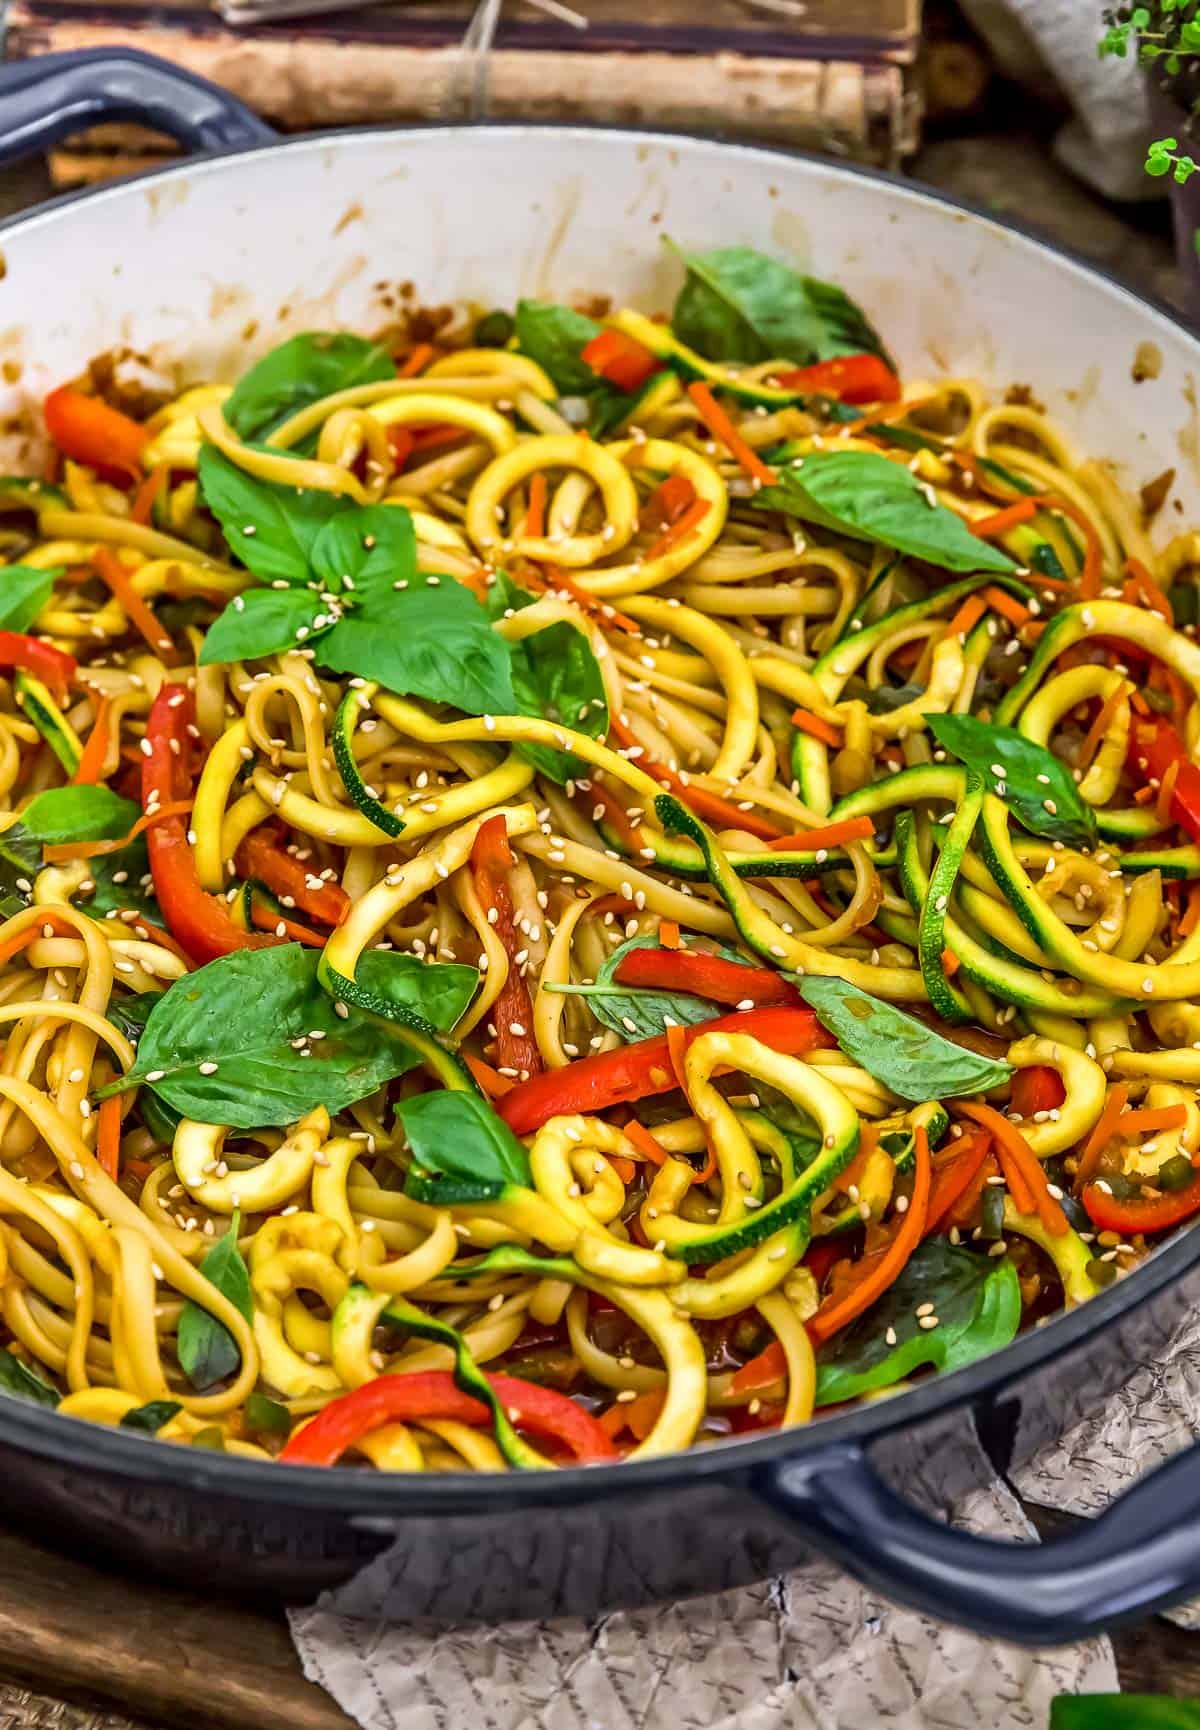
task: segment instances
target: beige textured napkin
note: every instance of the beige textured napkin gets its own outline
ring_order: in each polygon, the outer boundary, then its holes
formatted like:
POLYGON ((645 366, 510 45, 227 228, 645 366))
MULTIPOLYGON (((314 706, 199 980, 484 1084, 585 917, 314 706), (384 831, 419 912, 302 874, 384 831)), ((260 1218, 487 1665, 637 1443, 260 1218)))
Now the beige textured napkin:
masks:
MULTIPOLYGON (((868 1725, 903 1730, 1043 1730, 1056 1693, 1114 1691, 1117 1681, 1112 1649, 1106 1638, 1036 1653, 972 1636, 888 1604, 826 1563, 792 1576, 670 1606, 611 1614, 592 1623, 576 1620, 437 1630, 388 1621, 388 1562, 385 1554, 349 1587, 289 1616, 306 1675, 323 1685, 366 1730, 862 1730, 868 1725)), ((1034 1533, 1011 1492, 995 1482, 962 1502, 957 1523, 976 1531, 1016 1540, 1032 1540, 1034 1533)))

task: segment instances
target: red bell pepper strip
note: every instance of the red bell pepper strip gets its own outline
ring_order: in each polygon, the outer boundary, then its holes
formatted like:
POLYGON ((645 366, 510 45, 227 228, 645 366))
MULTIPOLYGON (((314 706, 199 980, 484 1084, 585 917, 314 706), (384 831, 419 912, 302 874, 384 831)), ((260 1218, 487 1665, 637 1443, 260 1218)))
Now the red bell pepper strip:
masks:
POLYGON ((1196 840, 1200 842, 1200 769, 1191 760, 1182 739, 1170 722, 1157 718, 1149 721, 1138 720, 1133 727, 1127 755, 1129 764, 1139 776, 1161 783, 1173 764, 1179 764, 1170 798, 1170 813, 1173 820, 1196 840))
POLYGON ((625 392, 631 393, 641 388, 648 378, 662 369, 662 363, 644 346, 621 331, 613 328, 606 328, 584 346, 580 358, 598 375, 625 392))
POLYGON ((901 391, 899 379, 880 357, 870 354, 855 354, 834 358, 777 375, 776 381, 781 387, 826 395, 851 404, 900 401, 901 391))
POLYGON ((672 950, 644 947, 629 951, 616 969, 613 979, 624 985, 689 993, 715 1002, 759 1007, 770 1004, 802 1005, 803 999, 794 985, 769 968, 751 967, 698 951, 672 950))
POLYGON ((1014 1113, 1024 1120, 1032 1118, 1036 1113, 1060 1108, 1065 1098, 1065 1089, 1059 1073, 1048 1066, 1037 1065, 1017 1070, 1011 1084, 1011 1102, 1014 1113))
MULTIPOLYGON (((517 1135, 531 1134, 554 1116, 593 1113, 669 1091, 677 1087, 666 1033, 575 1061, 563 1068, 543 1073, 518 1086, 497 1103, 496 1110, 517 1135)), ((707 1032, 746 1033, 778 1053, 794 1056, 814 1048, 829 1048, 835 1043, 810 1010, 781 1006, 771 1006, 711 1020, 683 1030, 685 1047, 707 1032)))
POLYGON ((120 469, 134 476, 140 473, 142 452, 150 436, 145 427, 98 398, 65 385, 50 393, 44 401, 43 412, 48 432, 60 451, 73 460, 94 468, 120 469))
MULTIPOLYGON (((205 893, 201 887, 184 817, 173 816, 154 823, 147 829, 147 844, 155 891, 166 925, 191 959, 200 964, 237 950, 270 946, 280 940, 243 931, 235 924, 226 905, 205 893)), ((191 777, 187 766, 191 736, 187 730, 195 715, 192 695, 183 685, 163 684, 148 715, 145 737, 150 749, 142 764, 142 805, 148 816, 157 808, 191 794, 191 777)))
MULTIPOLYGON (((329 1402, 312 1421, 290 1437, 279 1458, 288 1463, 331 1466, 358 1440, 386 1423, 446 1419, 481 1427, 492 1424, 488 1407, 460 1390, 448 1370, 385 1374, 329 1402)), ((563 1444, 580 1463, 618 1459, 619 1455, 611 1439, 595 1418, 562 1393, 518 1378, 488 1374, 487 1379, 515 1427, 563 1444)))
POLYGON ((39 679, 48 687, 59 702, 64 700, 68 685, 74 681, 78 665, 72 656, 39 639, 26 634, 0 630, 0 669, 21 668, 39 679))
POLYGON ((527 945, 516 927, 512 897, 507 874, 514 863, 503 816, 497 815, 480 825, 472 850, 471 863, 476 893, 509 959, 505 984, 492 1007, 491 1022, 496 1028, 496 1052, 499 1070, 530 1077, 538 1075, 544 1067, 533 1031, 532 1001, 517 956, 527 945))
POLYGON ((1124 1240, 1138 1233, 1156 1233, 1180 1224, 1200 1210, 1200 1169, 1184 1189, 1167 1191, 1152 1199, 1120 1199, 1101 1186, 1100 1182, 1086 1184, 1081 1193, 1081 1200, 1092 1222, 1098 1229, 1118 1232, 1124 1240))
POLYGON ((335 926, 341 923, 350 909, 350 898, 338 884, 318 878, 299 860, 286 851, 278 831, 265 825, 248 832, 239 847, 234 861, 242 877, 260 880, 275 896, 285 897, 298 909, 325 924, 335 926))

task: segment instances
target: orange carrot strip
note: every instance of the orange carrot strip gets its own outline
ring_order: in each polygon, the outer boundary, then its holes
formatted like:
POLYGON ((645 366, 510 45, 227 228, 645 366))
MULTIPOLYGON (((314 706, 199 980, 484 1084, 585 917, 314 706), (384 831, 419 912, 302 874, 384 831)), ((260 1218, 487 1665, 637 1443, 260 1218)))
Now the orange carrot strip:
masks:
POLYGON ((696 529, 709 511, 709 501, 697 498, 676 521, 667 527, 644 555, 647 560, 655 559, 664 555, 696 529))
POLYGON ((1178 931, 1180 937, 1187 937, 1195 930, 1200 921, 1200 883, 1192 883, 1188 889, 1188 900, 1186 909, 1179 923, 1178 931))
POLYGON ((681 936, 679 924, 672 920, 663 919, 660 923, 658 936, 660 945, 665 948, 677 950, 681 947, 681 936))
POLYGON ((50 927, 52 936, 78 937, 76 926, 47 909, 45 915, 19 932, 0 943, 0 965, 5 964, 24 948, 45 935, 45 928, 50 927))
POLYGON ((660 1166, 666 1162, 667 1154, 661 1145, 649 1130, 636 1119, 631 1118, 622 1128, 622 1132, 639 1151, 643 1153, 646 1159, 656 1166, 660 1166))
POLYGON ((973 534, 984 539, 996 538, 1029 521, 1037 514, 1039 507, 1036 497, 1026 496, 986 517, 969 521, 968 526, 973 534))
MULTIPOLYGON (((613 626, 636 638, 642 636, 641 627, 637 622, 614 607, 602 598, 591 594, 559 567, 546 564, 544 578, 538 577, 535 582, 562 591, 586 613, 595 618, 604 626, 613 626)), ((522 573, 522 581, 529 581, 530 573, 528 566, 522 573)))
POLYGON ((915 1157, 915 1181, 908 1207, 886 1250, 875 1265, 842 1296, 824 1301, 806 1325, 815 1344, 823 1343, 873 1305, 895 1282, 924 1234, 932 1181, 932 1169, 925 1127, 918 1125, 914 1135, 915 1157))
POLYGON ((1156 798, 1156 818, 1164 828, 1171 822, 1171 803, 1184 759, 1176 758, 1168 766, 1162 777, 1156 798))
POLYGON ((639 1443, 650 1433, 662 1410, 666 1396, 665 1389, 652 1389, 641 1394, 633 1401, 624 1403, 625 1424, 639 1443))
POLYGON ((941 960, 945 976, 951 979, 960 969, 961 963, 957 955, 947 947, 941 952, 941 960))
MULTIPOLYGON (((112 699, 107 695, 101 695, 98 700, 97 713, 72 780, 75 785, 93 785, 101 780, 103 767, 108 752, 110 741, 109 719, 112 699)), ((92 700, 97 701, 94 695, 92 700)))
POLYGON ((871 817, 861 816, 841 820, 806 832, 777 838, 768 842, 768 849, 780 851, 809 850, 833 847, 853 841, 871 839, 875 831, 871 817))
POLYGON ((742 437, 724 409, 717 402, 710 386, 700 380, 687 386, 689 395, 704 423, 717 441, 724 444, 746 473, 764 485, 772 485, 777 477, 742 437))
POLYGON ((1127 1111, 1118 1119, 1117 1132, 1119 1137, 1135 1136, 1154 1131, 1182 1128, 1187 1120, 1186 1107, 1181 1103, 1176 1105, 1127 1111))
POLYGON ((1156 796, 1155 789, 1147 785, 1135 790, 1133 797, 1136 804, 1145 805, 1155 800, 1156 796))
POLYGON ((193 808, 193 799, 168 802, 141 816, 132 826, 128 833, 120 838, 91 842, 74 842, 44 846, 44 857, 47 863, 58 863, 74 860, 84 860, 117 852, 128 846, 139 835, 159 821, 172 817, 186 815, 193 808))
POLYGON ((397 378, 411 378, 421 373, 434 357, 435 350, 431 344, 424 342, 416 345, 397 369, 397 378))
POLYGON ((1012 1197, 1013 1202, 1018 1212, 1025 1216, 1033 1216, 1037 1211, 1036 1197, 1021 1168, 1013 1159, 1009 1150, 999 1145, 996 1150, 1002 1172, 1012 1197))
POLYGON ((791 720, 798 729, 834 749, 840 749, 844 743, 841 729, 802 708, 797 708, 792 712, 791 720))
POLYGON ((155 503, 169 480, 169 471, 166 465, 160 465, 149 474, 140 484, 135 495, 130 514, 130 521, 143 525, 150 523, 155 503))
POLYGON ((1027 608, 997 585, 990 585, 981 592, 981 598, 994 611, 1018 628, 1028 623, 1032 616, 1027 608))
POLYGON ((1125 568, 1132 579, 1136 591, 1148 607, 1163 617, 1170 626, 1174 624, 1173 608, 1168 597, 1154 579, 1145 565, 1135 557, 1126 557, 1125 568))
POLYGON ((541 538, 544 533, 546 503, 547 499, 547 484, 545 474, 541 471, 537 471, 530 482, 528 506, 522 532, 526 536, 533 538, 541 538))
MULTIPOLYGON (((991 1131, 998 1155, 1013 1190, 1012 1175, 1018 1170, 1031 1193, 1036 1212, 1049 1233, 1056 1236, 1066 1235, 1070 1228, 1066 1216, 1058 1200, 1051 1195, 1043 1167, 1023 1135, 1011 1121, 993 1107, 970 1101, 960 1101, 960 1110, 991 1131)), ((1013 1200, 1021 1211, 1028 1211, 1018 1200, 1014 1189, 1013 1200)))
POLYGON ((119 1096, 113 1096, 103 1101, 99 1107, 96 1148, 96 1158, 107 1175, 115 1182, 119 1174, 120 1137, 122 1118, 121 1100, 119 1096))
POLYGON ((981 594, 977 593, 967 597, 947 624, 944 633, 947 638, 956 636, 965 637, 987 610, 987 605, 981 594))
POLYGON ((1075 1184, 1077 1190, 1094 1175, 1107 1144, 1118 1133, 1117 1125, 1128 1101, 1129 1087, 1123 1082, 1110 1088, 1104 1107, 1079 1158, 1075 1184))
POLYGON ((474 1078, 486 1095, 493 1099, 502 1097, 516 1085, 514 1079, 502 1075, 492 1066, 482 1059, 469 1054, 463 1053, 464 1058, 474 1078))
POLYGON ((99 575, 122 607, 130 624, 137 629, 151 648, 171 665, 176 664, 178 657, 175 644, 143 598, 134 587, 129 573, 116 554, 109 547, 97 547, 92 560, 99 575))
MULTIPOLYGON (((664 764, 640 754, 636 760, 639 767, 672 791, 706 821, 746 831, 768 841, 778 837, 779 831, 775 824, 751 811, 743 811, 729 801, 698 787, 664 764)), ((610 730, 622 748, 627 751, 639 745, 635 735, 623 719, 615 713, 610 715, 610 730)))
POLYGON ((1118 707, 1128 694, 1128 687, 1120 684, 1100 707, 1084 739, 1076 765, 1079 769, 1085 769, 1090 765, 1101 742, 1106 735, 1118 707))

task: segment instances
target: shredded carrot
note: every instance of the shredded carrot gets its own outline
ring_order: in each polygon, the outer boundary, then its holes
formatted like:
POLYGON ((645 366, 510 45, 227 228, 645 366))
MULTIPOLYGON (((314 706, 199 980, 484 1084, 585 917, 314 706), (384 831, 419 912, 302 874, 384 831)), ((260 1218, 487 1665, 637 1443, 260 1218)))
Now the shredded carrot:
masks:
POLYGON ((679 924, 673 920, 663 919, 660 923, 658 937, 662 947, 674 950, 678 950, 681 946, 681 936, 679 924))
POLYGON ((764 485, 772 485, 776 478, 775 473, 744 440, 724 409, 717 402, 710 386, 700 380, 688 385, 688 394, 705 424, 718 442, 724 444, 746 473, 764 485))
POLYGON ((667 1154, 661 1145, 648 1129, 633 1117, 622 1127, 622 1131, 633 1145, 654 1165, 660 1166, 666 1162, 667 1154))
MULTIPOLYGON (((637 756, 638 766, 692 807, 696 814, 705 820, 727 828, 742 829, 768 842, 779 835, 778 826, 752 811, 743 811, 732 803, 699 787, 666 765, 645 756, 637 756)), ((635 735, 622 718, 613 712, 610 716, 610 729, 623 749, 627 751, 638 746, 635 735)))
POLYGON ((941 951, 941 959, 944 975, 948 978, 953 977, 960 969, 961 963, 958 957, 950 948, 946 947, 941 951))
POLYGON ((52 936, 78 937, 78 931, 74 925, 46 908, 44 917, 0 943, 0 965, 5 964, 27 946, 45 936, 48 927, 52 936))
POLYGON ((1101 742, 1107 734, 1118 707, 1128 694, 1129 687, 1121 683, 1102 704, 1086 734, 1075 766, 1085 770, 1090 765, 1101 742))
POLYGON ((1183 1128, 1187 1121, 1187 1109, 1183 1103, 1163 1107, 1134 1110, 1123 1113, 1117 1124, 1117 1134, 1122 1137, 1135 1136, 1157 1131, 1183 1128))
POLYGON ((174 642, 141 595, 135 589, 129 573, 117 555, 110 548, 99 546, 93 556, 93 562, 98 573, 119 603, 129 619, 152 649, 171 666, 177 663, 178 655, 174 642))
POLYGON ((885 1250, 876 1263, 842 1295, 825 1301, 805 1325, 815 1344, 823 1343, 873 1305, 895 1282, 924 1234, 932 1181, 932 1170, 927 1135, 923 1126, 917 1125, 914 1136, 915 1158, 915 1181, 908 1207, 885 1250))
POLYGON ((597 1417, 597 1421, 611 1439, 616 1439, 624 1430, 626 1426, 626 1403, 614 1403, 597 1417))
POLYGON ((971 1187, 989 1152, 991 1139, 988 1133, 975 1130, 964 1135, 946 1149, 944 1158, 934 1160, 935 1173, 927 1215, 924 1235, 928 1236, 947 1224, 953 1210, 971 1187))
POLYGON ((834 1188, 842 1193, 847 1193, 852 1186, 858 1185, 865 1174, 868 1163, 878 1146, 878 1133, 873 1126, 864 1125, 860 1126, 860 1137, 858 1150, 855 1156, 834 1181, 834 1188))
POLYGON ((639 514, 639 524, 644 530, 664 529, 676 522, 692 504, 696 497, 694 485, 685 475, 670 475, 654 489, 639 514))
POLYGON ((883 426, 906 419, 910 414, 933 404, 937 400, 933 395, 923 398, 904 401, 869 409, 856 420, 845 423, 837 436, 861 436, 861 428, 868 423, 874 426, 883 426))
POLYGON ((395 470, 399 474, 415 449, 415 440, 410 428, 392 425, 387 428, 387 437, 393 458, 395 470))
POLYGON ((530 482, 528 506, 522 532, 526 536, 532 538, 541 538, 545 531, 545 514, 547 498, 547 484, 544 472, 537 471, 530 482))
POLYGON ((1188 937, 1200 924, 1200 883, 1191 883, 1188 888, 1187 906, 1179 922, 1178 933, 1180 937, 1188 937))
POLYGON ((1018 629, 1029 623, 1032 617, 1030 610, 997 585, 990 585, 981 592, 981 598, 988 606, 1018 629))
POLYGON ((397 378, 409 378, 419 375, 432 360, 435 353, 434 346, 425 341, 416 345, 397 369, 397 378))
POLYGON ((602 896, 591 902, 587 911, 589 915, 605 915, 610 913, 624 917, 637 914, 638 910, 633 902, 623 895, 614 893, 602 896))
POLYGON ((465 1052, 464 1058, 475 1080, 487 1096, 492 1099, 501 1098, 516 1085, 514 1079, 502 1075, 492 1066, 485 1061, 465 1052))
POLYGON ((797 708, 792 712, 791 719, 794 725, 801 731, 827 745, 832 749, 840 749, 844 741, 841 729, 802 708, 797 708))
POLYGON ((1085 542, 1085 556, 1079 579, 1079 594, 1082 599, 1095 599, 1100 593, 1103 566, 1103 554, 1101 544, 1093 523, 1084 511, 1068 501, 1053 496, 1043 496, 1042 504, 1069 517, 1083 533, 1085 542))
POLYGON ((769 850, 780 851, 806 851, 843 845, 848 842, 873 839, 874 827, 871 817, 861 816, 842 820, 809 831, 777 838, 768 843, 769 850))
POLYGON ((1157 791, 1148 784, 1135 790, 1133 797, 1136 804, 1145 806, 1155 800, 1157 791))
POLYGON ((1037 514, 1039 507, 1036 497, 1027 496, 983 518, 970 521, 968 526, 974 535, 987 539, 996 538, 1029 521, 1037 514))
MULTIPOLYGON (((577 604, 588 615, 599 619, 605 627, 615 627, 630 635, 638 637, 642 635, 640 625, 626 614, 622 613, 601 597, 593 595, 557 566, 545 564, 545 578, 536 579, 548 587, 559 589, 577 604)), ((522 572, 522 581, 527 580, 530 574, 528 567, 522 572)))
POLYGON ((117 852, 128 846, 143 832, 161 820, 188 814, 193 808, 193 799, 168 802, 141 816, 124 836, 113 839, 90 842, 75 842, 44 846, 44 857, 47 863, 59 863, 75 860, 84 860, 117 852))
POLYGON ((965 637, 987 610, 987 605, 981 594, 977 593, 967 597, 945 627, 945 637, 965 637))
POLYGON ((113 1096, 103 1101, 99 1107, 96 1148, 96 1157, 108 1177, 115 1181, 119 1174, 120 1136, 122 1121, 122 1103, 119 1096, 113 1096))
POLYGON ((652 1389, 639 1395, 637 1399, 624 1404, 625 1422, 632 1435, 639 1441, 644 1440, 658 1420, 667 1396, 665 1389, 652 1389))
POLYGON ((77 768, 72 779, 75 785, 93 785, 101 781, 104 763, 108 753, 110 742, 109 720, 111 707, 111 698, 107 695, 93 696, 92 700, 97 703, 96 715, 77 768))
POLYGON ((1183 762, 1183 758, 1176 758, 1168 766, 1162 777, 1156 798, 1156 818, 1163 827, 1168 826, 1171 820, 1171 803, 1183 762))
POLYGON ((754 1393, 771 1386, 783 1379, 787 1374, 787 1361, 782 1344, 774 1339, 761 1353, 749 1360, 735 1373, 729 1386, 732 1394, 739 1396, 744 1393, 754 1393))
POLYGON ((696 499, 678 519, 666 528, 644 555, 644 560, 653 560, 663 556, 694 531, 708 513, 710 508, 709 500, 696 499))
POLYGON ((940 1222, 946 1230, 956 1226, 960 1231, 972 1229, 977 1220, 977 1212, 989 1178, 1001 1176, 998 1162, 989 1148, 969 1184, 940 1222))
POLYGON ((635 1162, 628 1158, 617 1154, 609 1153, 604 1156, 623 1184, 627 1187, 634 1180, 638 1168, 635 1162))
POLYGON ((1124 570, 1129 574, 1134 592, 1149 608, 1164 618, 1168 625, 1174 626, 1173 608, 1168 597, 1157 583, 1145 565, 1135 557, 1126 557, 1124 570))
POLYGON ((644 845, 644 837, 639 827, 629 818, 625 807, 614 793, 602 789, 593 782, 589 792, 577 789, 573 802, 593 820, 593 814, 597 809, 601 810, 601 820, 608 824, 621 842, 631 854, 636 854, 644 845))
POLYGON ((990 1131, 1015 1204, 1022 1213, 1036 1212, 1048 1232, 1056 1236, 1066 1235, 1070 1227, 1059 1201, 1051 1195, 1043 1167, 1023 1135, 1011 1121, 992 1106, 963 1100, 959 1106, 963 1112, 990 1131), (1030 1197, 1028 1205, 1017 1193, 1022 1186, 1030 1197), (1020 1185, 1015 1182, 1018 1172, 1022 1181, 1020 1185))
POLYGON ((130 512, 130 519, 133 523, 144 525, 150 522, 155 505, 169 478, 169 469, 164 465, 159 465, 139 484, 130 512))
POLYGON ((1076 1190, 1080 1189, 1095 1174, 1106 1146, 1118 1133, 1117 1125, 1128 1101, 1129 1089, 1127 1084, 1120 1083, 1110 1088, 1104 1107, 1079 1158, 1075 1181, 1076 1190))

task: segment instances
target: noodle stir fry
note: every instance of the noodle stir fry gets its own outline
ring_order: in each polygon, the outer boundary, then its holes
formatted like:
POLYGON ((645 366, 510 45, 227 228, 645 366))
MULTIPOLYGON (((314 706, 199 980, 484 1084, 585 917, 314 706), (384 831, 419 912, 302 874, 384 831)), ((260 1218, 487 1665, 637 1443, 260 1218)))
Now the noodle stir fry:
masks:
POLYGON ((0 1388, 74 1416, 244 1456, 395 1471, 539 1469, 659 1453, 777 1427, 979 1357, 1118 1279, 1200 1206, 1200 767, 1199 537, 1152 546, 1147 515, 1170 481, 1131 498, 1020 389, 994 402, 973 379, 900 379, 877 331, 842 291, 740 248, 694 257, 670 321, 533 302, 377 342, 346 332, 295 336, 233 383, 204 383, 133 413, 85 380, 46 399, 47 477, 0 480, 0 1309, 0 1388))

